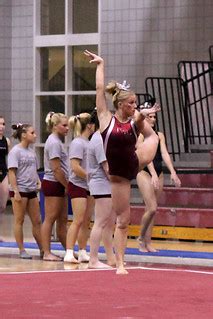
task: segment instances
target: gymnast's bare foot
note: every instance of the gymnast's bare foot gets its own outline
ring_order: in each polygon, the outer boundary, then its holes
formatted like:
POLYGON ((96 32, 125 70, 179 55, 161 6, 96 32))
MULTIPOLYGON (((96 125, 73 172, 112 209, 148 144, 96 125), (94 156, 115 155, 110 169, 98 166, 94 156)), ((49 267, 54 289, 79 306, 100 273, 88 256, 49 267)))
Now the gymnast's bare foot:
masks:
POLYGON ((116 274, 123 275, 129 274, 128 273, 128 272, 124 267, 124 265, 120 265, 122 266, 118 266, 117 269, 116 274))
POLYGON ((145 242, 141 241, 143 240, 138 239, 139 245, 139 251, 142 252, 148 252, 147 246, 146 246, 145 242))
POLYGON ((158 252, 158 250, 156 250, 153 246, 152 248, 151 244, 146 244, 146 248, 148 252, 158 252))
POLYGON ((94 263, 93 264, 90 260, 88 266, 89 269, 111 269, 112 267, 106 264, 99 261, 98 261, 94 263))
POLYGON ((57 262, 58 261, 62 261, 62 258, 51 253, 47 253, 49 254, 44 254, 43 259, 45 261, 56 261, 57 262))

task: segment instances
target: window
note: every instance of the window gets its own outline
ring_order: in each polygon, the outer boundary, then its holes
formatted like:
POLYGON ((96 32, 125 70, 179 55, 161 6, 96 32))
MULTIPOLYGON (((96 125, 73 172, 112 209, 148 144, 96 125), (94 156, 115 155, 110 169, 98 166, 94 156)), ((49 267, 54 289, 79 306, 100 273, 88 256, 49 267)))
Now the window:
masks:
POLYGON ((40 51, 41 65, 41 69, 40 76, 41 74, 41 79, 40 83, 41 91, 64 91, 65 89, 65 63, 64 48, 58 47, 51 47, 49 48, 41 48, 40 51))
POLYGON ((95 107, 95 102, 96 96, 94 95, 74 95, 72 98, 72 102, 73 108, 72 106, 73 114, 76 115, 80 113, 86 112, 90 113, 95 107))
POLYGON ((65 100, 64 96, 56 95, 54 96, 41 96, 40 99, 41 112, 40 113, 40 135, 41 141, 43 144, 46 140, 48 136, 48 131, 47 133, 45 119, 47 114, 51 111, 58 113, 65 113, 65 108, 64 104, 65 100))
POLYGON ((79 90, 83 91, 88 90, 95 90, 95 80, 94 82, 95 77, 96 65, 88 63, 88 60, 83 53, 85 49, 87 49, 93 52, 97 53, 97 46, 92 46, 86 45, 88 46, 73 46, 72 49, 71 53, 72 57, 72 63, 73 67, 72 72, 72 76, 73 90, 79 91, 79 90))
POLYGON ((96 66, 88 63, 88 59, 84 56, 83 51, 88 49, 96 53, 98 52, 100 38, 98 32, 98 8, 100 4, 100 0, 37 0, 34 3, 35 12, 34 57, 34 125, 38 134, 36 149, 39 158, 43 159, 43 147, 48 134, 46 130, 45 118, 49 111, 60 112, 67 114, 69 116, 83 112, 91 112, 95 105, 95 72, 96 66))
POLYGON ((41 35, 45 35, 64 34, 65 32, 65 0, 41 0, 41 29, 40 31, 41 35))
POLYGON ((98 1, 96 0, 73 0, 73 33, 94 33, 98 32, 98 1))

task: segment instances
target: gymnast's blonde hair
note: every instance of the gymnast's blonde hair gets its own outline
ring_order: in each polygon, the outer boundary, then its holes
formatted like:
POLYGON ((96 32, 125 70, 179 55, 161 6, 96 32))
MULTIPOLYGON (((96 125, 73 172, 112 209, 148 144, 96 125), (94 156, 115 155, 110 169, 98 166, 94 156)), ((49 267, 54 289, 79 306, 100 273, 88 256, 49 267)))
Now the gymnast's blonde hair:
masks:
POLYGON ((67 116, 64 114, 63 113, 59 113, 49 112, 46 117, 45 122, 47 126, 47 130, 49 133, 52 132, 53 128, 60 123, 62 118, 66 118, 67 120, 67 116))
POLYGON ((73 129, 73 136, 76 137, 81 135, 84 131, 86 128, 88 124, 90 124, 91 119, 91 115, 88 113, 81 113, 78 115, 72 116, 70 117, 68 123, 69 123, 69 127, 72 131, 73 129))

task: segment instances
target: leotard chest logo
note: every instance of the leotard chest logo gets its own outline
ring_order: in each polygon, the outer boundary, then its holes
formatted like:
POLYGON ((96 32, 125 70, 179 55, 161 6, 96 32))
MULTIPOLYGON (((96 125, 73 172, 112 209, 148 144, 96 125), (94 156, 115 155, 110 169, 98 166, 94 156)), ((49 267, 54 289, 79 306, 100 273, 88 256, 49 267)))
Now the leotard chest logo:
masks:
POLYGON ((116 133, 126 135, 132 135, 132 132, 121 127, 117 127, 116 129, 116 133))

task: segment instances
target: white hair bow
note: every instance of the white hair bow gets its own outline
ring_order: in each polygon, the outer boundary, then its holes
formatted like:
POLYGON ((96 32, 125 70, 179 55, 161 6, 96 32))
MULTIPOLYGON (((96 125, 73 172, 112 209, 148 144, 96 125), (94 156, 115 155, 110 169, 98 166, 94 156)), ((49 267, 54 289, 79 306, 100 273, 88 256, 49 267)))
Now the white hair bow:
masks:
POLYGON ((125 79, 122 84, 117 82, 116 84, 117 86, 120 90, 128 91, 130 88, 130 84, 127 84, 127 82, 125 79))

